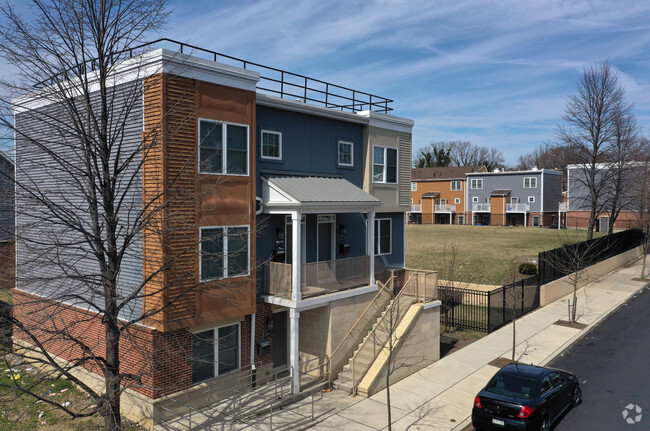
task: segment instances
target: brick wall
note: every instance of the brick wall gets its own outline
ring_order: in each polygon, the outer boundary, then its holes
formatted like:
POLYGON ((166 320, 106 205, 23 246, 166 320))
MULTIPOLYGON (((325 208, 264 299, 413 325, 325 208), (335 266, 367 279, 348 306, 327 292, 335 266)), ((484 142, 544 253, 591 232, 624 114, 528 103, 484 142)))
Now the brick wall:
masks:
POLYGON ((0 289, 10 289, 14 287, 15 283, 15 242, 11 241, 12 242, 0 242, 0 289))

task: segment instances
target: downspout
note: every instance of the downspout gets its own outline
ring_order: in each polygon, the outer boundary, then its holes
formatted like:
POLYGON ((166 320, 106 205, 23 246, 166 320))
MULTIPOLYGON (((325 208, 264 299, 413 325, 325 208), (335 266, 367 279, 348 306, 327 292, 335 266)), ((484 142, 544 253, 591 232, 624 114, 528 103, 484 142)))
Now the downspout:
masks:
MULTIPOLYGON (((544 222, 544 173, 544 169, 542 169, 541 174, 541 186, 540 201, 541 199, 540 206, 540 218, 541 216, 540 226, 542 226, 543 228, 544 222)), ((559 219, 558 222, 559 224, 559 219)))
POLYGON ((251 331, 250 338, 251 336, 250 347, 250 364, 253 369, 254 369, 255 365, 254 366, 255 352, 255 333, 256 317, 256 313, 251 314, 251 331))

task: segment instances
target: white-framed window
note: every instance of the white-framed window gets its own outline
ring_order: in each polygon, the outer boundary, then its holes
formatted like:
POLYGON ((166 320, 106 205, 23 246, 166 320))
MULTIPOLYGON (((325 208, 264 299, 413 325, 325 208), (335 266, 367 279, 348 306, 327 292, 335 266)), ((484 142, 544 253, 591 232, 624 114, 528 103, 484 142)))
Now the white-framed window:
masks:
POLYGON ((472 201, 473 203, 477 203, 479 202, 479 198, 475 196, 473 198, 472 196, 472 201))
POLYGON ((483 180, 481 179, 471 179, 470 189, 482 189, 483 187, 483 180))
POLYGON ((229 325, 198 332, 192 334, 192 383, 196 383, 240 369, 240 350, 241 346, 240 333, 240 323, 229 325))
POLYGON ((392 226, 391 219, 375 219, 375 255, 380 255, 391 254, 391 247, 392 239, 391 241, 392 234, 391 230, 392 226))
POLYGON ((451 181, 451 190, 454 191, 461 191, 462 189, 462 181, 451 181))
POLYGON ((512 197, 507 200, 509 201, 508 203, 512 205, 515 205, 519 203, 519 198, 517 197, 512 197))
POLYGON ((412 192, 416 192, 417 190, 417 182, 411 182, 411 190, 412 192))
POLYGON ((353 143, 344 141, 338 141, 338 165, 341 166, 351 167, 354 166, 353 153, 353 143))
POLYGON ((262 159, 277 160, 282 160, 282 133, 277 131, 266 130, 262 129, 261 132, 261 144, 260 155, 262 159))
POLYGON ((205 119, 199 119, 199 173, 241 175, 248 175, 248 154, 249 140, 248 125, 221 122, 205 119))
POLYGON ((373 182, 378 183, 386 183, 397 184, 397 165, 398 157, 396 148, 383 147, 379 146, 374 146, 373 151, 373 182))
POLYGON ((249 254, 250 246, 250 231, 249 226, 226 226, 200 227, 200 280, 205 281, 249 275, 249 266, 250 258, 249 254))
POLYGON ((534 203, 535 201, 535 196, 528 196, 528 200, 527 198, 528 203, 534 203))
POLYGON ((526 188, 537 188, 537 177, 525 177, 523 180, 523 187, 526 188))
POLYGON ((460 198, 455 198, 454 200, 454 204, 460 204, 460 198))

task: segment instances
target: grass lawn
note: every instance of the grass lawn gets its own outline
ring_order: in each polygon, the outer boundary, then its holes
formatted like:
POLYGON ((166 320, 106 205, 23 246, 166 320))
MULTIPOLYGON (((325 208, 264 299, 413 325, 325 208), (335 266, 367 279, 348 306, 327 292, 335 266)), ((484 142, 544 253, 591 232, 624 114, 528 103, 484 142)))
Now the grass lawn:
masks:
POLYGON ((501 285, 512 280, 511 271, 513 267, 517 270, 519 263, 537 261, 538 252, 559 247, 568 243, 575 243, 586 239, 586 231, 546 229, 535 227, 461 226, 455 225, 406 225, 406 266, 412 268, 438 270, 441 279, 451 279, 471 283, 501 285), (453 260, 453 249, 457 250, 453 260))

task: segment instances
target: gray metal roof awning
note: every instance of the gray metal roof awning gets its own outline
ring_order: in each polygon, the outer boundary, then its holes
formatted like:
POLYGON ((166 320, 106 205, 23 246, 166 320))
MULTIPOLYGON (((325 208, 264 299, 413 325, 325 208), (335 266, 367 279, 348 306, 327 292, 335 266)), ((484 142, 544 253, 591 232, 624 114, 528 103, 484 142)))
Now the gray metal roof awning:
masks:
POLYGON ((338 212, 365 212, 374 210, 382 204, 380 200, 344 179, 340 178, 310 177, 262 177, 262 196, 265 213, 285 213, 290 210, 296 210, 305 213, 338 212))
POLYGON ((509 196, 511 192, 511 190, 507 189, 494 189, 490 194, 490 196, 496 196, 494 197, 503 196, 509 196))
POLYGON ((440 194, 441 193, 436 191, 434 192, 427 192, 423 194, 422 194, 421 198, 437 198, 440 194))

